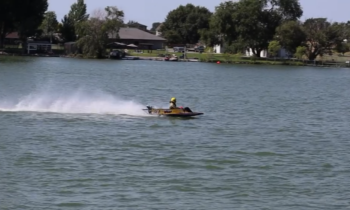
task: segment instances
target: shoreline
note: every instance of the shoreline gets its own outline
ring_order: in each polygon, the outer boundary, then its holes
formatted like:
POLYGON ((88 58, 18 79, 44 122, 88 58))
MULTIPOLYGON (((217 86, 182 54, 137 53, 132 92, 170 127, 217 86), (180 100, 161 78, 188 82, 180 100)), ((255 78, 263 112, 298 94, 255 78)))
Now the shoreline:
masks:
MULTIPOLYGON (((256 61, 248 60, 235 60, 237 61, 231 60, 227 61, 227 60, 214 59, 210 59, 206 61, 202 61, 199 59, 180 59, 177 61, 165 61, 168 62, 195 62, 208 63, 229 64, 251 65, 267 65, 296 66, 310 66, 327 68, 330 67, 335 67, 339 68, 340 67, 349 68, 350 66, 341 66, 329 65, 321 64, 323 65, 308 64, 302 63, 298 61, 293 61, 289 60, 285 61, 274 61, 254 60, 256 61)), ((160 61, 164 61, 164 58, 160 57, 140 56, 128 56, 125 58, 119 60, 141 60, 160 61)))
MULTIPOLYGON (((165 61, 164 59, 163 57, 159 57, 143 56, 126 56, 126 57, 119 60, 143 60, 160 61, 165 61)), ((166 61, 167 62, 202 62, 198 59, 179 59, 176 61, 166 61)))
MULTIPOLYGON (((195 58, 179 59, 176 61, 164 61, 166 62, 190 62, 213 63, 224 64, 257 65, 265 65, 298 66, 309 66, 327 68, 333 67, 336 68, 350 68, 350 65, 346 63, 321 61, 299 61, 289 60, 281 61, 281 59, 277 60, 264 60, 260 58, 253 59, 248 57, 243 59, 238 57, 231 59, 214 59, 216 58, 201 59, 195 58)), ((5 57, 10 59, 16 57, 56 57, 64 58, 87 59, 94 59, 92 58, 85 58, 74 56, 53 54, 55 55, 41 54, 8 54, 10 53, 4 54, 0 54, 0 59, 5 57)), ((165 57, 149 56, 141 56, 129 55, 125 57, 120 59, 112 59, 107 57, 101 59, 116 60, 136 60, 163 61, 165 57)))
MULTIPOLYGON (((298 66, 311 66, 315 67, 328 68, 332 67, 337 68, 350 68, 350 64, 345 62, 337 62, 328 60, 324 61, 317 60, 315 61, 301 60, 273 58, 264 58, 242 57, 230 57, 226 58, 208 58, 207 59, 197 58, 179 59, 178 62, 192 62, 213 63, 224 64, 257 65, 265 65, 298 66)), ((132 55, 127 57, 136 57, 138 58, 134 60, 146 60, 160 61, 164 61, 164 57, 148 56, 136 56, 132 55)), ((133 60, 135 59, 123 59, 126 60, 133 60)), ((176 62, 175 60, 171 62, 176 62)))

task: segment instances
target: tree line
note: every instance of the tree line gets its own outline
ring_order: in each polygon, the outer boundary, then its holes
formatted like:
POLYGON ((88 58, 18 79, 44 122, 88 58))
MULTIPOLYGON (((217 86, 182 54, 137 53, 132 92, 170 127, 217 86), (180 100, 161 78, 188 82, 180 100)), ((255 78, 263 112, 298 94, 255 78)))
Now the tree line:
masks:
POLYGON ((260 57, 261 50, 268 50, 271 55, 277 54, 278 50, 282 47, 287 50, 290 54, 300 57, 306 56, 310 60, 314 60, 317 56, 321 56, 332 53, 333 48, 340 53, 344 53, 349 51, 349 45, 344 41, 350 36, 350 22, 345 23, 331 22, 324 18, 310 18, 304 21, 299 20, 304 13, 298 0, 241 0, 236 2, 230 1, 224 2, 217 6, 214 12, 210 12, 207 8, 190 4, 182 5, 175 9, 169 12, 161 27, 162 34, 167 39, 169 43, 184 44, 194 44, 200 41, 209 46, 217 44, 225 46, 226 52, 231 53, 245 52, 249 47, 255 56, 260 57))
MULTIPOLYGON (((227 53, 236 53, 243 52, 250 48, 255 56, 259 57, 262 50, 268 50, 270 55, 275 55, 282 47, 292 54, 300 58, 304 56, 311 60, 323 55, 332 53, 334 49, 341 54, 349 51, 349 45, 344 40, 348 39, 350 32, 350 22, 331 22, 324 18, 311 18, 304 21, 299 20, 303 13, 299 0, 240 0, 236 2, 228 1, 218 4, 214 12, 210 12, 207 8, 190 4, 180 6, 168 13, 164 21, 153 23, 150 32, 154 34, 159 25, 163 37, 167 39, 169 44, 194 44, 200 41, 209 46, 219 44, 224 46, 227 53)), ((135 21, 124 22, 124 12, 113 6, 109 6, 102 10, 95 10, 91 15, 87 14, 87 7, 84 0, 78 0, 72 4, 68 12, 59 23, 54 11, 47 11, 48 5, 48 0, 0 0, 0 49, 3 48, 6 35, 12 32, 17 32, 22 43, 23 49, 26 49, 27 37, 46 39, 53 43, 76 42, 82 53, 88 56, 102 57, 109 37, 118 38, 119 28, 125 26, 136 27, 139 23, 135 21)))
POLYGON ((48 7, 48 3, 47 0, 1 0, 0 5, 0 48, 3 48, 5 38, 8 33, 13 32, 18 32, 19 37, 25 45, 27 37, 37 34, 38 28, 41 24, 43 20, 48 7))
MULTIPOLYGON (((47 40, 53 43, 76 42, 78 47, 86 56, 97 57, 103 57, 106 51, 106 47, 108 36, 112 36, 118 39, 118 31, 120 27, 125 26, 124 21, 124 12, 113 6, 108 6, 103 10, 99 9, 94 11, 91 16, 87 12, 87 7, 84 0, 79 0, 71 5, 70 10, 59 23, 55 11, 47 11, 48 7, 48 0, 2 0, 0 3, 0 49, 4 47, 5 36, 12 32, 17 32, 22 43, 23 52, 25 52, 28 36, 34 39, 47 40), (59 36, 55 36, 56 32, 59 36)), ((130 24, 135 24, 135 22, 130 22, 130 24)))

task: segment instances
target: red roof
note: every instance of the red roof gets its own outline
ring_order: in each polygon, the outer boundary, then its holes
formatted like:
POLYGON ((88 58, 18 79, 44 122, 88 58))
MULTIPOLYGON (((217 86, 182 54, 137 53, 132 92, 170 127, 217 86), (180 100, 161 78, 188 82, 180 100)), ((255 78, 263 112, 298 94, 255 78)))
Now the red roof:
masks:
POLYGON ((9 34, 4 38, 11 39, 18 39, 19 37, 17 32, 13 32, 9 34))

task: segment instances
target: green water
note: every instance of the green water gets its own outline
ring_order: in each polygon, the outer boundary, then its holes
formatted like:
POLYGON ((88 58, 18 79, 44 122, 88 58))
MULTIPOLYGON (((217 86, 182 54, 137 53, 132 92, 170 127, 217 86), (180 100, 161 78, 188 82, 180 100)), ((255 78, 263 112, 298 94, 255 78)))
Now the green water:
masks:
POLYGON ((126 61, 103 61, 60 58, 31 58, 23 62, 0 62, 0 210, 77 209, 116 209, 120 210, 153 209, 191 210, 266 209, 286 210, 295 209, 311 210, 348 209, 350 205, 349 181, 350 119, 350 71, 345 69, 298 67, 230 65, 182 62, 126 61), (170 97, 177 97, 178 106, 189 106, 193 111, 204 112, 204 116, 188 119, 149 116, 141 110, 146 106, 167 107, 170 97))

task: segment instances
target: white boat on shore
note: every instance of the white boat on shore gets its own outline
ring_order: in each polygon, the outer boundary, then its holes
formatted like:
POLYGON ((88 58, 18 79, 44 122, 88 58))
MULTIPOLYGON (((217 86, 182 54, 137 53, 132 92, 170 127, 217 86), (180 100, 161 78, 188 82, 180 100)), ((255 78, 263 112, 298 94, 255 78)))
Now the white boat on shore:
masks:
POLYGON ((179 60, 178 57, 178 55, 177 57, 174 53, 171 57, 168 56, 164 58, 164 61, 178 61, 179 60))

